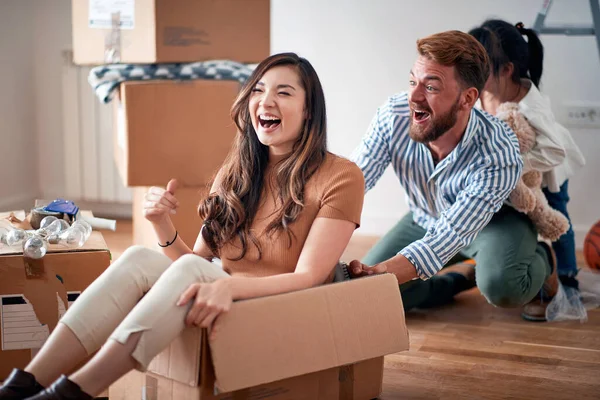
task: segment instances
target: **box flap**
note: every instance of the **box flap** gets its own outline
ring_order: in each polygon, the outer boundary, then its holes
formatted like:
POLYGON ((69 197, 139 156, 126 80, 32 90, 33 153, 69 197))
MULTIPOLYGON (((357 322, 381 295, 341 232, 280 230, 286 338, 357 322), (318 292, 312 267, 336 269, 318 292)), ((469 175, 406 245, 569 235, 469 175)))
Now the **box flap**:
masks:
POLYGON ((201 329, 188 327, 174 340, 170 343, 168 347, 156 356, 149 365, 148 370, 162 376, 169 377, 190 386, 197 386, 199 382, 201 363, 203 336, 201 329))
POLYGON ((228 313, 221 316, 217 327, 218 333, 210 344, 217 386, 222 391, 227 392, 369 359, 405 350, 409 347, 408 335, 398 283, 394 275, 387 274, 327 285, 287 294, 236 302, 228 313))

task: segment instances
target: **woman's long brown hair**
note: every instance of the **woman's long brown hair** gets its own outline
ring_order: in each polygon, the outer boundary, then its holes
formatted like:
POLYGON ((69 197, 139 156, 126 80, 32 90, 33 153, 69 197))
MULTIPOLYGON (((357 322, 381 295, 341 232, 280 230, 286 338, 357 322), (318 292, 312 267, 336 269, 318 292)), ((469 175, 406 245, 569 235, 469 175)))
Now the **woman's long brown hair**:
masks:
POLYGON ((278 164, 275 172, 276 194, 281 206, 276 212, 276 217, 265 230, 268 235, 282 230, 287 233, 291 244, 292 236, 289 227, 298 217, 304 206, 304 185, 323 162, 327 151, 325 98, 321 84, 315 70, 309 62, 293 53, 284 53, 271 56, 260 63, 243 87, 232 107, 231 114, 238 131, 235 142, 219 174, 219 183, 215 191, 199 205, 199 216, 205 221, 202 231, 203 238, 215 255, 219 254, 223 245, 238 237, 242 247, 240 255, 233 260, 241 260, 246 254, 250 241, 256 245, 260 256, 261 250, 256 239, 249 231, 258 210, 264 179, 264 172, 269 160, 269 149, 259 141, 251 120, 249 109, 249 102, 253 89, 268 69, 279 66, 290 66, 296 69, 306 94, 305 101, 306 118, 299 137, 293 147, 292 153, 278 164))

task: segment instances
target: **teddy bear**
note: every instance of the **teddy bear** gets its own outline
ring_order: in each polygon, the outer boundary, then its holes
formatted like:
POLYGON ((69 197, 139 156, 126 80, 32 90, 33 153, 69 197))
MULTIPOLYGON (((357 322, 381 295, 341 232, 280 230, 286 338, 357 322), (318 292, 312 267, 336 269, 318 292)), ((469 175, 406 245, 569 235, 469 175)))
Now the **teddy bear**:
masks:
MULTIPOLYGON (((562 213, 550 207, 542 190, 542 172, 532 170, 523 173, 515 188, 509 196, 509 200, 515 209, 526 214, 531 220, 542 238, 555 242, 561 236, 569 230, 569 221, 562 213)), ((500 104, 496 117, 507 123, 517 136, 521 153, 523 156, 532 149, 536 142, 536 133, 527 120, 519 111, 517 103, 508 102, 500 104)))

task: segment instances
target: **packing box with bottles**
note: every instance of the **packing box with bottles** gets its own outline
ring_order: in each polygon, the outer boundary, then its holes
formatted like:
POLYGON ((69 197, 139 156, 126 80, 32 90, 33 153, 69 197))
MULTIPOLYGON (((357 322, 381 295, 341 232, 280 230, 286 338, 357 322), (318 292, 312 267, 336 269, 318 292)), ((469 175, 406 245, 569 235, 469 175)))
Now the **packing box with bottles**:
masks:
MULTIPOLYGON (((48 244, 46 253, 43 257, 36 259, 23 256, 23 242, 10 246, 5 243, 0 243, 0 381, 4 380, 13 368, 23 368, 42 345, 56 325, 59 319, 84 289, 90 285, 110 264, 111 256, 102 234, 97 231, 92 231, 89 237, 81 247, 72 246, 62 242, 55 244, 48 244)), ((0 227, 11 229, 16 226, 14 221, 21 221, 18 226, 26 229, 28 221, 24 211, 0 212, 0 227)), ((82 210, 82 214, 92 216, 91 212, 82 210)))

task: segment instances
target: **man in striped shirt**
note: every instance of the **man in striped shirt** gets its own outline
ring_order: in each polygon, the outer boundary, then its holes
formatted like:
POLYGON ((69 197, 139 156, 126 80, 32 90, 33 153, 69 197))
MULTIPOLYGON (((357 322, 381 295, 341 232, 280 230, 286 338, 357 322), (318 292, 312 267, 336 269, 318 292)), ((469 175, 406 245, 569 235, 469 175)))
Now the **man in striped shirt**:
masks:
POLYGON ((400 284, 405 308, 437 306, 451 301, 455 294, 475 285, 475 272, 473 264, 456 266, 453 272, 437 274, 444 266, 468 259, 476 260, 477 285, 489 302, 499 307, 514 307, 523 305, 534 298, 546 280, 552 276, 551 255, 547 246, 537 243, 537 233, 527 216, 504 204, 519 179, 523 165, 516 136, 506 124, 473 107, 489 76, 488 58, 484 48, 468 34, 450 30, 417 41, 419 55, 410 73, 408 93, 394 95, 378 109, 366 135, 352 157, 363 171, 367 190, 372 188, 390 163, 406 192, 410 211, 369 253, 362 263, 356 260, 349 265, 354 276, 387 271, 395 274, 400 284))

